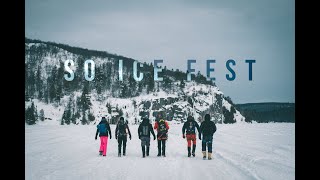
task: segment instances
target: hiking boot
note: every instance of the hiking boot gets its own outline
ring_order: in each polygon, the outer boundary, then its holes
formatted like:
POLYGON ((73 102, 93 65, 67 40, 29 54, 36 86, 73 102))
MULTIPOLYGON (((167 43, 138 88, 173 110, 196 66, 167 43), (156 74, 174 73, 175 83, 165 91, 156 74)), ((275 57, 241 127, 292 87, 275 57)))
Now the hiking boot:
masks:
POLYGON ((206 157, 206 151, 202 151, 203 155, 203 158, 205 161, 206 157))
POLYGON ((150 147, 147 147, 146 150, 146 156, 149 156, 149 153, 150 147))
POLYGON ((123 152, 123 156, 126 156, 125 152, 124 154, 123 152))
POLYGON ((103 152, 101 151, 99 151, 99 155, 101 156, 103 152))
POLYGON ((212 158, 212 153, 208 153, 208 160, 211 160, 212 158))
POLYGON ((191 155, 191 151, 190 153, 191 150, 191 147, 188 147, 188 157, 192 156, 191 155))
POLYGON ((107 155, 102 155, 105 156, 107 155))
POLYGON ((196 145, 193 145, 192 150, 192 154, 194 158, 195 156, 196 145))

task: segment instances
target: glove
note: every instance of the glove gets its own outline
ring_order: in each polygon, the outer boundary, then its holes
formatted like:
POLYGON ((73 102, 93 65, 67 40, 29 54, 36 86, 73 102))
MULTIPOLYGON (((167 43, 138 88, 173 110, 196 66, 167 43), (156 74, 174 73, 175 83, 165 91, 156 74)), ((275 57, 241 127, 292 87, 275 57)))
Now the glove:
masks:
POLYGON ((184 133, 182 137, 185 138, 185 137, 184 133))
POLYGON ((199 138, 201 141, 201 134, 199 134, 199 138))
POLYGON ((155 135, 154 137, 154 141, 156 139, 155 135))
POLYGON ((129 139, 131 140, 131 135, 129 135, 129 139))
POLYGON ((110 134, 110 139, 112 139, 112 136, 110 134))
POLYGON ((95 140, 97 140, 97 136, 96 135, 95 140))
POLYGON ((119 137, 115 136, 116 139, 119 137))
POLYGON ((141 136, 139 134, 139 139, 141 139, 141 136))

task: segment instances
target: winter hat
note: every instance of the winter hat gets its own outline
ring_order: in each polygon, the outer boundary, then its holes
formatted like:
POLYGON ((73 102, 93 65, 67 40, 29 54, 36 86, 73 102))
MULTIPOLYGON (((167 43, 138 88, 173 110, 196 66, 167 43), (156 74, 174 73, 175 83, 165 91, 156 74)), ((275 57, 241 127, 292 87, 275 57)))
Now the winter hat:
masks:
POLYGON ((143 117, 143 122, 148 122, 149 120, 149 119, 145 117, 144 119, 143 117))
POLYGON ((210 116, 211 115, 207 114, 205 116, 205 121, 210 121, 210 116))
POLYGON ((120 121, 119 121, 122 125, 124 122, 124 118, 122 117, 120 117, 120 121))
POLYGON ((193 117, 192 116, 188 116, 187 121, 192 121, 193 119, 193 117))

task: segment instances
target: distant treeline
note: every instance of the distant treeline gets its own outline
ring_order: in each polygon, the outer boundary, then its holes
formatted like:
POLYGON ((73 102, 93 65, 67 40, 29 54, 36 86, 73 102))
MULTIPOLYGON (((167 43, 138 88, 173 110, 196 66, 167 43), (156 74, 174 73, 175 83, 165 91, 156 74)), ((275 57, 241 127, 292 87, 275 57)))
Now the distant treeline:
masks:
POLYGON ((272 102, 268 103, 257 103, 237 104, 236 106, 239 111, 240 111, 242 115, 244 115, 247 121, 251 121, 253 120, 260 123, 273 122, 295 122, 295 103, 277 103, 272 102))

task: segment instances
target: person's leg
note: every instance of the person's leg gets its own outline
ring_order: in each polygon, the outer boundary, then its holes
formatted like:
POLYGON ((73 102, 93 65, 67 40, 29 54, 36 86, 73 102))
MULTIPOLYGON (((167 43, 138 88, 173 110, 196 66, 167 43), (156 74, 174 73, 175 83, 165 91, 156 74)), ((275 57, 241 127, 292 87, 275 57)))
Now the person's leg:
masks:
POLYGON ((207 145, 206 140, 206 136, 203 136, 202 143, 202 147, 203 159, 207 158, 206 157, 206 147, 207 145))
POLYGON ((118 155, 120 158, 121 154, 121 149, 122 141, 122 137, 120 136, 118 136, 118 155))
POLYGON ((192 155, 195 156, 196 144, 196 136, 194 133, 192 136, 193 147, 192 145, 192 155))
POLYGON ((144 150, 145 152, 144 148, 145 144, 144 137, 142 137, 140 138, 141 142, 142 154, 144 157, 144 150))
POLYGON ((127 138, 125 135, 123 138, 123 154, 125 157, 126 153, 126 146, 127 138))
POLYGON ((103 140, 101 136, 100 138, 100 142, 99 155, 102 155, 103 151, 103 140))
POLYGON ((146 137, 146 156, 149 156, 150 144, 150 138, 148 137, 146 137))
POLYGON ((191 135, 187 134, 189 135, 186 135, 187 143, 188 157, 192 156, 191 155, 191 135))
POLYGON ((106 149, 107 137, 105 136, 100 137, 102 138, 103 144, 103 150, 102 155, 105 156, 106 156, 106 149))
POLYGON ((212 158, 212 139, 214 138, 210 137, 208 143, 208 159, 211 160, 212 158))
POLYGON ((158 140, 158 155, 156 156, 161 156, 161 140, 158 139, 157 142, 158 140))
POLYGON ((162 142, 162 154, 165 158, 166 154, 165 156, 166 146, 166 140, 165 139, 161 140, 162 142))

